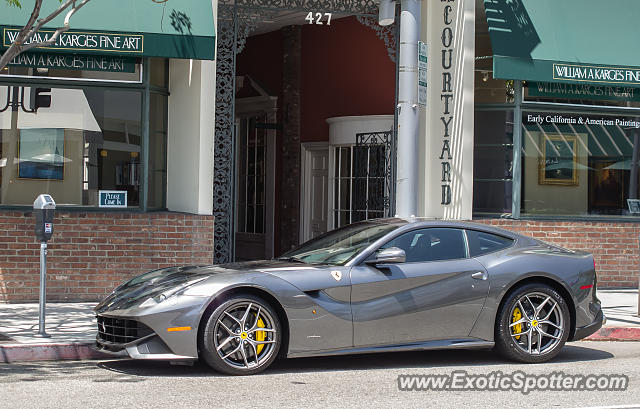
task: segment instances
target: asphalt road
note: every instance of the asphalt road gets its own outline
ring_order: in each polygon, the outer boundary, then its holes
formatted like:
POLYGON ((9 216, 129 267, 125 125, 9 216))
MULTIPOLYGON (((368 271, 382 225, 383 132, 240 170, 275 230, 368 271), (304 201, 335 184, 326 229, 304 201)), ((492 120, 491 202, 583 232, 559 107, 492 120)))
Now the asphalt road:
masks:
POLYGON ((569 344, 552 363, 532 365, 519 365, 498 358, 489 351, 435 351, 287 360, 277 362, 263 374, 249 377, 222 377, 199 363, 192 367, 170 365, 166 363, 131 361, 79 361, 0 364, 0 408, 140 408, 269 407, 273 408, 338 407, 386 407, 409 408, 413 407, 460 408, 567 408, 611 406, 640 408, 640 342, 580 342, 569 344), (535 391, 525 394, 515 391, 423 391, 407 392, 398 390, 398 374, 448 374, 464 369, 472 374, 488 374, 493 371, 511 373, 520 370, 534 375, 562 371, 567 374, 625 374, 629 376, 629 388, 625 391, 535 391))

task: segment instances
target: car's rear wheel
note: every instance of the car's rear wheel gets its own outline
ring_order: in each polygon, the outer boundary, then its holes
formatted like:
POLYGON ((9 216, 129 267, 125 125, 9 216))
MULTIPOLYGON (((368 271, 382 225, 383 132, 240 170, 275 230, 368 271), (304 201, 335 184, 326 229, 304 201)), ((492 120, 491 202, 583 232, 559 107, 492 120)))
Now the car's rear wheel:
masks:
POLYGON ((221 372, 233 375, 246 375, 258 373, 267 368, 275 359, 281 344, 281 326, 275 311, 267 302, 260 298, 252 295, 238 295, 227 300, 216 308, 208 318, 201 338, 201 357, 212 367, 221 372))
POLYGON ((531 283, 523 286, 510 293, 502 304, 497 314, 496 331, 496 349, 508 358, 522 362, 531 363, 536 363, 548 361, 557 355, 569 336, 570 326, 570 316, 567 304, 563 297, 553 288, 541 283, 531 283))

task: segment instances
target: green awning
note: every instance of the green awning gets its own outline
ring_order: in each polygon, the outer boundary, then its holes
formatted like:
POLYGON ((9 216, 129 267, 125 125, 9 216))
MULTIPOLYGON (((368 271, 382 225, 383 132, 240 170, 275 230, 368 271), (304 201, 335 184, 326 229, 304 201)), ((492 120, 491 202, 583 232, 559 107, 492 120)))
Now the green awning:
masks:
POLYGON ((640 87, 640 25, 637 20, 640 15, 640 0, 484 0, 486 14, 493 53, 493 78, 556 82, 607 84, 640 87))
MULTIPOLYGON (((211 0, 185 0, 158 2, 151 0, 92 0, 70 18, 71 29, 59 37, 55 45, 37 50, 52 53, 73 53, 77 54, 142 56, 193 59, 213 60, 215 53, 215 33, 211 0)), ((33 8, 34 0, 22 0, 22 8, 11 7, 4 0, 0 0, 0 30, 2 34, 2 47, 8 47, 19 29, 26 23, 33 8)), ((65 13, 62 13, 37 34, 44 36, 50 35, 63 24, 65 13)), ((41 16, 46 16, 60 4, 56 0, 43 1, 41 16)))

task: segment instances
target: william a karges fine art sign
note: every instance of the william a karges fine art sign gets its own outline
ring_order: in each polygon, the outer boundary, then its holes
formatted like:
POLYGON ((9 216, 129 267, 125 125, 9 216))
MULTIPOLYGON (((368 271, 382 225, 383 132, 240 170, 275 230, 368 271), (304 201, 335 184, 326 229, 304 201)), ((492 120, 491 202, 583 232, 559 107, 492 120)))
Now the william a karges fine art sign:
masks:
POLYGON ((640 70, 615 67, 609 67, 585 65, 553 63, 553 79, 556 80, 582 81, 593 82, 627 84, 640 84, 640 70))
MULTIPOLYGON (((144 50, 144 35, 140 34, 126 34, 110 33, 88 32, 78 32, 70 30, 60 35, 54 45, 45 48, 50 49, 77 51, 84 51, 93 53, 100 52, 112 52, 121 53, 142 54, 144 50)), ((9 47, 19 33, 19 29, 3 28, 3 47, 9 47)), ((40 30, 26 43, 35 42, 40 42, 48 40, 55 32, 55 30, 40 30)))

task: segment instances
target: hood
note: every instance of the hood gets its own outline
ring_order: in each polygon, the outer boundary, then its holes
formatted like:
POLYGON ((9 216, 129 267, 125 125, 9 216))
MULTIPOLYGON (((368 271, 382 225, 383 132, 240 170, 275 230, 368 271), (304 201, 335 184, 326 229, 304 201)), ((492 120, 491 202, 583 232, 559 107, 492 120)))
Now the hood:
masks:
POLYGON ((129 308, 140 304, 151 298, 179 289, 185 288, 198 282, 217 275, 233 275, 239 278, 243 273, 272 273, 277 271, 304 270, 309 268, 307 264, 275 260, 263 260, 259 261, 239 262, 220 265, 200 265, 171 267, 151 271, 135 277, 114 289, 112 293, 93 309, 97 314, 108 310, 116 310, 129 308))
POLYGON ((135 277, 115 288, 110 295, 95 307, 94 311, 98 313, 104 311, 107 307, 111 309, 121 309, 128 308, 146 300, 178 287, 207 278, 208 274, 204 273, 203 269, 206 266, 181 266, 179 267, 171 267, 151 271, 135 277))

